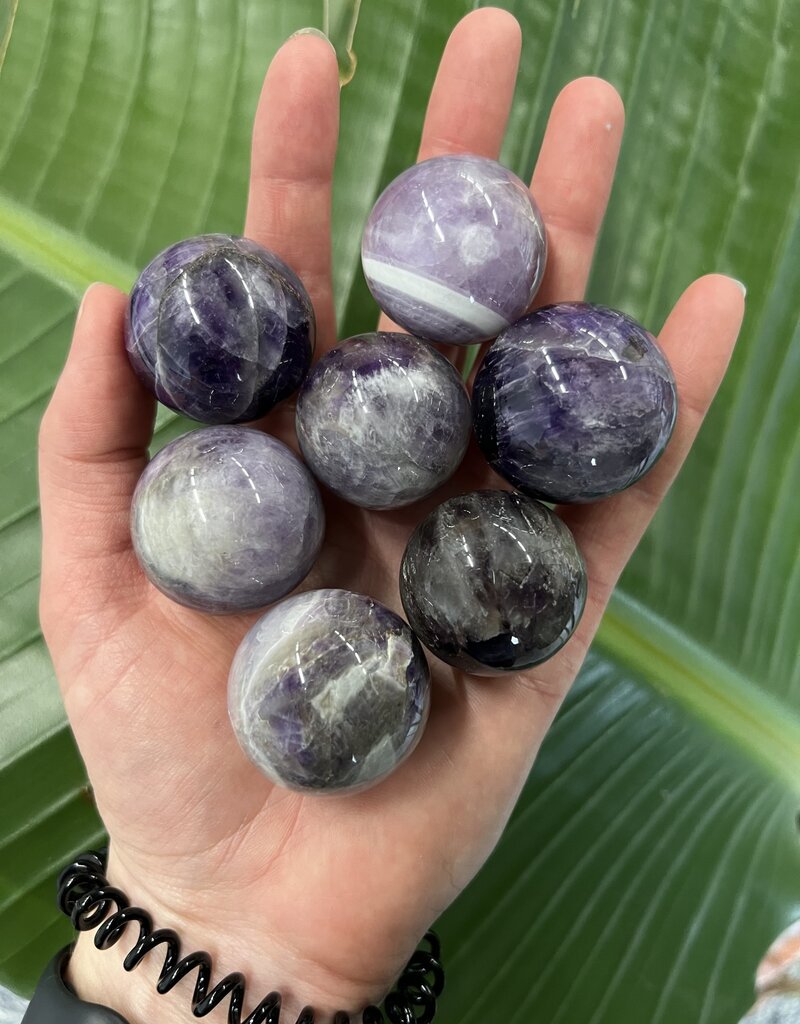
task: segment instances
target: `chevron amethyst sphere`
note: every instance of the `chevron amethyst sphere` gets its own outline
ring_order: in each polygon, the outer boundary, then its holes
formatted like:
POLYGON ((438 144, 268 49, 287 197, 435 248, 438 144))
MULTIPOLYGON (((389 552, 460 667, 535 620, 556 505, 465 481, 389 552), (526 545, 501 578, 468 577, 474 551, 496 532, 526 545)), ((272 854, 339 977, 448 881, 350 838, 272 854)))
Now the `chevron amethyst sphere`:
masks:
POLYGON ((315 322, 310 299, 296 274, 274 254, 249 239, 221 234, 208 234, 181 241, 161 252, 141 273, 132 288, 126 321, 126 347, 136 374, 164 405, 208 424, 236 423, 256 419, 296 390, 308 370, 314 346, 315 322))
POLYGON ((337 494, 354 504, 375 509, 397 508, 409 504, 432 492, 456 471, 468 446, 471 428, 470 403, 462 379, 452 364, 425 342, 406 334, 380 332, 352 337, 324 356, 314 367, 302 387, 297 406, 297 434, 305 460, 316 477, 337 494))
POLYGON ((512 492, 483 490, 451 498, 435 508, 413 533, 401 563, 401 597, 409 623, 419 638, 437 657, 471 674, 490 675, 526 669, 549 658, 563 646, 576 628, 586 602, 587 586, 585 565, 570 530, 546 505, 512 492))
POLYGON ((271 780, 290 789, 334 794, 362 790, 384 778, 410 754, 421 737, 428 714, 430 695, 430 675, 424 652, 406 623, 396 614, 370 598, 342 590, 315 590, 288 599, 267 612, 250 630, 237 650, 229 676, 228 707, 233 729, 246 755, 271 780))
POLYGON ((324 511, 316 484, 305 466, 283 443, 257 430, 235 426, 217 426, 193 431, 168 444, 152 459, 139 480, 133 497, 131 525, 134 548, 143 570, 155 586, 178 603, 209 612, 234 612, 260 608, 284 596, 308 574, 319 552, 324 534, 324 511))
POLYGON ((477 375, 473 392, 474 426, 479 445, 493 468, 513 485, 530 496, 553 502, 588 502, 625 489, 646 474, 667 445, 676 419, 677 395, 673 374, 665 357, 652 335, 632 318, 615 310, 585 303, 563 303, 538 309, 503 332, 488 352, 477 375))
POLYGON ((401 173, 381 194, 367 220, 362 243, 362 263, 368 286, 383 311, 412 334, 431 341, 468 344, 492 338, 527 310, 541 281, 546 262, 546 237, 541 214, 522 180, 497 162, 474 155, 447 155, 426 160, 401 173))

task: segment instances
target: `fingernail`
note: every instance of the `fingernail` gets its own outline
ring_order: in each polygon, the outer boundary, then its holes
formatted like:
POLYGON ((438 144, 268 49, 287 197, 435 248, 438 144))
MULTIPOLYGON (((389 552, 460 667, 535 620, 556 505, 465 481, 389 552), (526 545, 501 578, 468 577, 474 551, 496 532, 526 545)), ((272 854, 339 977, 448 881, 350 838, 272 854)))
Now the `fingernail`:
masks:
POLYGON ((290 39, 303 36, 314 36, 325 40, 332 49, 335 49, 328 36, 321 30, 315 27, 305 27, 294 32, 289 38, 290 39))
POLYGON ((747 294, 747 287, 743 282, 738 279, 731 277, 731 279, 740 289, 744 298, 747 294))
POLYGON ((81 317, 84 310, 87 298, 90 292, 93 288, 97 282, 92 282, 86 289, 81 300, 76 316, 76 325, 81 317))

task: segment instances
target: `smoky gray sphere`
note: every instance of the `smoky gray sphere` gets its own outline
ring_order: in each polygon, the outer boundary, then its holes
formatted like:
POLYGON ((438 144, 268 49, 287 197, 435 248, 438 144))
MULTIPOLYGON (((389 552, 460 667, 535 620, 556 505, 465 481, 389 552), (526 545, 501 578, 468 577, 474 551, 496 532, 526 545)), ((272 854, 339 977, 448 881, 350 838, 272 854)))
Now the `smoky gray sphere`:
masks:
POLYGON ((586 601, 587 583, 584 561, 567 526, 544 504, 514 492, 484 490, 453 497, 435 508, 420 524, 411 537, 402 560, 400 578, 401 597, 408 621, 423 644, 443 661, 472 674, 494 675, 527 669, 551 657, 568 641, 579 621, 586 601))

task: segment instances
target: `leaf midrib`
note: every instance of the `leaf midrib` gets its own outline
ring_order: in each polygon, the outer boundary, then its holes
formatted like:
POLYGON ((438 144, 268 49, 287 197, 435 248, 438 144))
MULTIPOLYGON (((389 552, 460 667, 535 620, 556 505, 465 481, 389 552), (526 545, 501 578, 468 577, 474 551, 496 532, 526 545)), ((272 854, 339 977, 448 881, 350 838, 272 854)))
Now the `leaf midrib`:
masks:
POLYGON ((788 705, 781 702, 695 640, 619 588, 613 595, 596 637, 597 646, 657 691, 678 703, 700 720, 709 724, 742 752, 779 780, 795 795, 800 795, 800 716, 788 705))
POLYGON ((119 260, 108 252, 41 215, 19 204, 5 193, 0 191, 0 242, 5 250, 22 263, 46 277, 72 295, 80 297, 89 285, 96 281, 103 281, 127 291, 137 275, 137 270, 131 265, 119 260))
MULTIPOLYGON (((594 643, 641 679, 710 726, 787 787, 790 792, 800 795, 800 716, 673 625, 618 588, 603 619, 594 643)), ((0 244, 14 257, 78 298, 93 281, 103 280, 127 291, 137 274, 136 268, 56 223, 24 207, 0 191, 0 244)))

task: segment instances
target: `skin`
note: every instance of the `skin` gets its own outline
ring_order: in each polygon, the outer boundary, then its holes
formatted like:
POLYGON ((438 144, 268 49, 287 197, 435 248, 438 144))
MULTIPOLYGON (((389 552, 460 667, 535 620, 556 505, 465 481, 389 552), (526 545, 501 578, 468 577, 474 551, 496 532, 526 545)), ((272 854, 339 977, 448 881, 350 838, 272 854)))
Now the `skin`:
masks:
MULTIPOLYGON (((590 579, 587 609, 577 634, 557 656, 535 670, 494 682, 461 674, 432 659, 434 694, 429 727, 416 753, 386 783, 355 797, 317 799, 275 788, 243 757, 225 718, 226 678, 234 650, 254 616, 212 618, 173 604, 145 581, 131 550, 128 520, 132 490, 146 462, 155 409, 126 361, 122 330, 125 295, 101 283, 89 288, 78 315, 72 348, 40 430, 40 473, 44 539, 41 618, 67 708, 111 842, 109 877, 152 914, 157 925, 175 927, 188 948, 206 948, 215 959, 215 979, 231 969, 246 972, 252 1000, 277 987, 284 995, 287 1020, 307 1002, 325 1013, 337 1008, 354 1010, 384 995, 425 930, 472 878, 498 840, 553 717, 577 673, 615 582, 680 467, 724 374, 744 312, 743 288, 730 278, 712 274, 688 286, 659 335, 677 378, 681 406, 672 442, 652 473, 631 489, 604 502, 560 510, 584 552, 590 579)), ((288 40, 269 67, 255 123, 246 234, 275 251, 299 273, 313 298, 319 325, 318 356, 335 343, 330 236, 331 176, 337 137, 339 92, 335 56, 325 40, 306 34, 288 40)), ((566 86, 555 102, 531 184, 549 232, 550 261, 538 303, 581 299, 614 173, 623 127, 623 106, 613 86, 585 77, 566 86)), ((481 8, 458 23, 445 50, 428 108, 419 157, 466 151, 497 157, 512 97, 520 45, 520 27, 507 12, 481 8)), ((456 479, 431 500, 397 512, 368 512, 328 499, 329 533, 322 557, 303 587, 333 586, 370 594, 399 612, 398 568, 407 538, 420 517, 449 494, 500 484, 473 447, 456 479)), ((136 937, 131 931, 112 952, 96 952, 89 935, 80 937, 69 975, 81 996, 114 1007, 130 1021, 189 1022, 190 982, 162 998, 153 990, 161 958, 153 955, 131 976, 119 964, 136 937)), ((294 445, 293 410, 288 402, 260 425, 294 445)), ((210 1018, 224 1021, 227 1001, 210 1018)))

